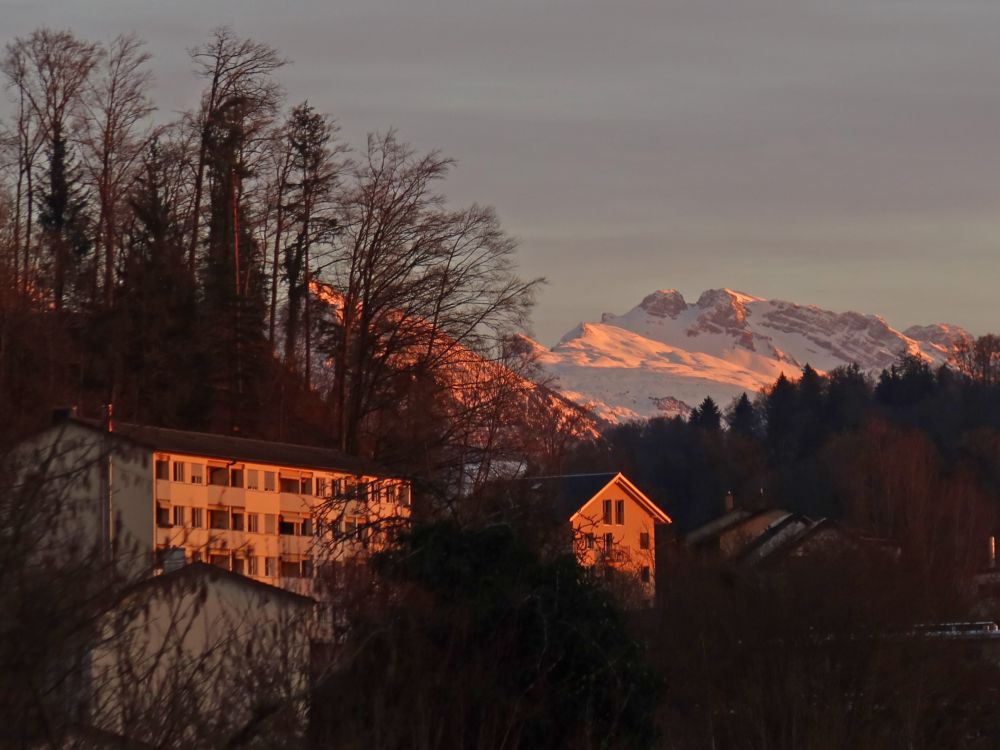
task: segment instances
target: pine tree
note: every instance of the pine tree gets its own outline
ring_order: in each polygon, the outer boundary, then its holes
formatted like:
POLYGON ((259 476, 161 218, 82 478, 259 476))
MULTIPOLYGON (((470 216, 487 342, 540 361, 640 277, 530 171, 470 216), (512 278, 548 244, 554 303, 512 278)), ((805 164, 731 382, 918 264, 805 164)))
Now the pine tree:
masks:
POLYGON ((219 106, 207 126, 207 159, 210 182, 210 216, 203 274, 200 333, 204 338, 202 352, 206 362, 213 406, 210 422, 213 428, 236 432, 244 430, 259 412, 259 393, 269 356, 265 337, 266 307, 263 261, 258 245, 249 227, 243 193, 244 180, 250 175, 243 158, 248 136, 247 121, 255 115, 252 102, 242 97, 234 97, 219 106))

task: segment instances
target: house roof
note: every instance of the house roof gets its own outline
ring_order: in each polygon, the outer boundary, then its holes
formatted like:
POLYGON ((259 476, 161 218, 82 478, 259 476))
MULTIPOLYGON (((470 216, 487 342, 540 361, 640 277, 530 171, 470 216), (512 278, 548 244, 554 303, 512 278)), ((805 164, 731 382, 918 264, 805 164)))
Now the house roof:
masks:
POLYGON ((690 545, 697 545, 715 538, 747 521, 769 511, 750 511, 743 509, 735 509, 693 530, 684 539, 690 545))
MULTIPOLYGON (((269 441, 124 423, 115 423, 113 435, 145 446, 155 451, 203 456, 220 459, 237 460, 315 469, 337 470, 359 475, 389 476, 386 471, 372 462, 357 458, 337 450, 289 443, 269 441)), ((100 430, 100 424, 96 420, 74 419, 73 421, 91 429, 100 430)))
POLYGON ((292 592, 204 562, 191 562, 175 570, 146 578, 130 589, 128 593, 136 593, 157 588, 168 588, 186 581, 201 580, 212 582, 222 581, 254 590, 264 595, 283 598, 294 604, 302 606, 310 606, 316 603, 313 598, 292 592))
POLYGON ((576 513, 591 499, 613 482, 617 482, 660 523, 671 523, 670 517, 654 503, 620 472, 604 472, 598 473, 529 477, 523 479, 531 492, 545 495, 553 502, 555 511, 563 518, 569 519, 576 513))

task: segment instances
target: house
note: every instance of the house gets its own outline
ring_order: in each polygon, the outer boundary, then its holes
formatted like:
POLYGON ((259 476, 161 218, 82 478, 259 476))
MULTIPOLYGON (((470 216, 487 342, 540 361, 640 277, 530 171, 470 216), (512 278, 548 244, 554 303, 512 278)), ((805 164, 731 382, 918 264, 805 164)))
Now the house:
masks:
POLYGON ((115 606, 98 619, 85 662, 87 670, 80 725, 92 733, 155 746, 222 746, 256 723, 267 727, 270 735, 285 734, 292 743, 303 739, 306 719, 310 648, 308 633, 315 600, 203 563, 191 563, 146 579, 124 591, 115 606))
POLYGON ((357 558, 385 543, 397 525, 409 517, 410 483, 371 464, 331 449, 118 423, 108 430, 99 423, 64 415, 57 423, 22 444, 16 452, 24 482, 37 484, 37 495, 52 501, 51 521, 45 537, 49 546, 110 557, 125 576, 135 579, 162 565, 164 556, 182 554, 187 562, 205 562, 259 581, 310 596, 317 566, 357 558))
POLYGON ((540 495, 552 504, 559 520, 567 522, 572 530, 573 550, 581 564, 588 567, 600 566, 609 571, 614 570, 635 576, 646 596, 652 596, 655 591, 657 528, 671 523, 671 518, 620 472, 536 477, 523 480, 532 494, 540 495))

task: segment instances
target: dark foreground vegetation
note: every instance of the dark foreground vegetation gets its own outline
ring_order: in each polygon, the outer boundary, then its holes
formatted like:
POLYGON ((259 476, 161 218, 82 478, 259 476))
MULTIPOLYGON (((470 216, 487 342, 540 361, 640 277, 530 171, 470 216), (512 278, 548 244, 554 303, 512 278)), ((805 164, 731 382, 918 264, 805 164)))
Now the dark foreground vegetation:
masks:
POLYGON ((854 367, 781 379, 765 393, 721 407, 706 399, 690 418, 620 426, 587 441, 581 414, 521 378, 532 370, 516 339, 538 282, 518 278, 512 243, 489 208, 448 204, 436 189, 453 164, 440 153, 417 153, 391 132, 373 136, 356 152, 337 141, 335 122, 305 102, 289 107, 273 75, 286 63, 277 51, 221 28, 191 51, 199 104, 174 122, 154 125, 149 60, 139 39, 124 36, 104 47, 44 28, 8 44, 2 65, 12 113, 0 140, 0 714, 0 747, 685 748, 995 748, 1000 737, 1000 676, 995 649, 928 635, 924 625, 1000 615, 975 594, 974 575, 984 567, 1000 507, 1000 347, 993 336, 962 344, 952 365, 935 371, 907 356, 874 380, 854 367), (423 501, 412 527, 388 550, 339 573, 337 603, 317 615, 333 636, 312 652, 307 686, 289 681, 288 646, 273 632, 257 650, 229 651, 150 692, 149 671, 123 669, 120 723, 140 744, 88 730, 79 696, 84 642, 117 647, 146 606, 92 548, 49 548, 48 526, 61 501, 18 473, 12 450, 20 439, 46 423, 51 407, 72 404, 95 417, 110 403, 118 420, 332 446, 384 462, 414 478, 423 501), (680 537, 658 540, 657 600, 651 608, 625 608, 616 576, 580 569, 566 551, 562 522, 525 505, 491 470, 515 462, 536 473, 621 470, 667 509, 681 533, 719 515, 729 491, 743 508, 772 507, 840 520, 853 531, 898 545, 900 555, 833 554, 764 571, 689 554, 680 537))

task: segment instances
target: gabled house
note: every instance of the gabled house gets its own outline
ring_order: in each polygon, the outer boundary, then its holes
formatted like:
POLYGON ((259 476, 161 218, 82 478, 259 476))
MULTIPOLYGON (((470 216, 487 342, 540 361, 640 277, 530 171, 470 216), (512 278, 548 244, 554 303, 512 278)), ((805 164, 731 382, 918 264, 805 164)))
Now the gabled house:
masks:
POLYGON ((572 530, 573 550, 581 564, 588 567, 598 566, 635 576, 646 596, 652 596, 655 591, 657 530, 671 523, 670 517, 622 474, 618 472, 537 477, 524 479, 531 493, 541 495, 552 504, 559 519, 567 522, 572 530))

